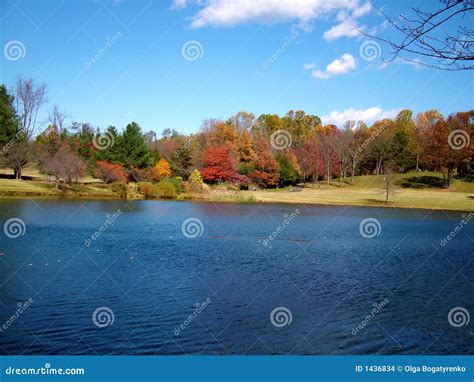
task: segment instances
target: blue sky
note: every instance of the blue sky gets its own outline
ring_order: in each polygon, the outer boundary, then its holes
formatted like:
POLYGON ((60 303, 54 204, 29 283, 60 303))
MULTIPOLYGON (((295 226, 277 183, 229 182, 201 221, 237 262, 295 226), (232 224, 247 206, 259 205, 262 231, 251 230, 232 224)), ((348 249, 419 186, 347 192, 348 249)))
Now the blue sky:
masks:
MULTIPOLYGON (((1 58, 1 81, 11 87, 19 75, 35 78, 48 84, 48 102, 40 119, 46 120, 47 111, 57 104, 76 120, 102 128, 113 125, 122 130, 129 121, 137 121, 145 131, 172 128, 184 133, 196 132, 205 118, 226 118, 241 110, 246 110, 258 115, 262 113, 284 114, 291 109, 301 109, 324 118, 324 122, 340 124, 348 118, 365 119, 370 123, 375 118, 394 115, 400 109, 409 108, 417 112, 434 108, 446 115, 452 112, 471 109, 473 105, 473 75, 469 72, 446 72, 397 61, 387 65, 382 60, 390 57, 387 47, 382 44, 373 46, 381 56, 369 61, 362 49, 369 40, 357 33, 356 25, 368 32, 385 36, 391 32, 376 9, 383 8, 385 13, 396 16, 416 5, 413 1, 271 0, 252 1, 236 0, 184 0, 138 1, 134 0, 46 1, 6 1, 0 3, 0 34, 3 51, 1 58)), ((436 0, 417 5, 437 5, 436 0)))

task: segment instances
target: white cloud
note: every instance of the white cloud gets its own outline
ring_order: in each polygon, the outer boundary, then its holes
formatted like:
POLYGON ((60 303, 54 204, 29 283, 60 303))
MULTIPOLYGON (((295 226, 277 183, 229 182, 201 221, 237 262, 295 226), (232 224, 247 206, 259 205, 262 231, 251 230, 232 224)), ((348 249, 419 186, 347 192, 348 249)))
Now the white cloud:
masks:
POLYGON ((316 66, 316 64, 314 63, 310 63, 308 64, 304 64, 303 67, 305 70, 310 70, 315 68, 316 66))
POLYGON ((325 40, 330 41, 337 39, 341 37, 352 37, 350 38, 356 37, 360 35, 359 27, 355 24, 352 23, 348 20, 346 20, 334 26, 328 30, 324 32, 323 37, 325 40))
POLYGON ((187 5, 187 0, 173 0, 173 2, 171 6, 171 9, 178 10, 184 9, 187 5))
POLYGON ((394 118, 398 114, 401 109, 384 110, 380 107, 372 107, 365 109, 355 109, 351 108, 343 111, 332 111, 329 115, 325 115, 321 117, 323 124, 333 124, 341 126, 348 120, 363 121, 368 124, 370 124, 378 120, 386 118, 394 118))
POLYGON ((353 13, 352 16, 355 18, 359 18, 371 12, 372 8, 372 6, 370 2, 366 2, 361 6, 356 8, 353 13))
POLYGON ((356 67, 356 61, 352 55, 348 53, 344 53, 340 58, 336 59, 326 66, 326 69, 323 71, 319 70, 315 70, 312 72, 312 76, 318 78, 326 79, 334 76, 344 74, 355 69, 356 67))
MULTIPOLYGON (((334 12, 344 11, 348 14, 356 15, 364 13, 370 3, 366 3, 361 6, 358 0, 209 0, 205 2, 201 0, 194 0, 195 3, 203 8, 198 13, 191 17, 191 26, 194 28, 199 28, 207 26, 221 26, 225 27, 238 25, 249 22, 263 22, 267 23, 283 21, 295 21, 304 26, 311 20, 324 17, 334 12)), ((181 9, 193 0, 173 0, 172 8, 181 9)), ((356 18, 360 16, 353 16, 356 18)))

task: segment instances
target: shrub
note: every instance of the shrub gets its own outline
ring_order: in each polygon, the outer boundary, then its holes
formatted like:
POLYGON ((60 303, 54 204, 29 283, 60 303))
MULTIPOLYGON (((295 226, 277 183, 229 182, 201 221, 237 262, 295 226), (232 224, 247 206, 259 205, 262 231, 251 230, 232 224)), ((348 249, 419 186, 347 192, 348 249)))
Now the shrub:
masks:
POLYGON ((140 182, 139 184, 138 182, 138 187, 139 191, 146 199, 150 199, 151 198, 156 197, 156 192, 155 187, 152 183, 148 182, 140 182))
POLYGON ((173 199, 177 197, 178 193, 176 188, 173 182, 169 181, 169 179, 165 179, 165 180, 159 182, 155 187, 156 192, 159 197, 162 198, 173 199))
POLYGON ((111 185, 111 190, 116 193, 120 195, 121 198, 126 199, 127 195, 127 187, 125 182, 116 182, 111 185))
POLYGON ((199 170, 195 169, 189 177, 187 190, 188 192, 197 193, 201 193, 203 190, 203 180, 201 174, 199 170))
POLYGON ((128 178, 128 177, 122 165, 120 164, 114 164, 104 161, 98 160, 96 164, 96 169, 94 175, 98 178, 104 181, 105 183, 120 182, 126 183, 128 178))

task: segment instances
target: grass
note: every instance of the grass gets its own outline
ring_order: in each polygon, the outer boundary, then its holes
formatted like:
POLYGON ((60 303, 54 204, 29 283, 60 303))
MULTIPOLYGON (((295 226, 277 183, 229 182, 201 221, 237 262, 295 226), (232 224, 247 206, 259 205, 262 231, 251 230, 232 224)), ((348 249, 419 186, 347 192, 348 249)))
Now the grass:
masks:
MULTIPOLYGON (((363 176, 357 177, 354 186, 348 183, 332 182, 329 186, 321 185, 307 185, 302 191, 294 193, 290 192, 269 192, 265 190, 253 191, 240 191, 243 196, 254 196, 258 202, 272 202, 322 204, 345 205, 374 206, 408 208, 439 209, 467 211, 474 211, 474 183, 455 179, 449 190, 439 187, 437 181, 432 185, 424 184, 423 188, 410 187, 412 183, 420 183, 420 179, 410 179, 420 177, 436 177, 443 179, 439 174, 431 173, 418 174, 399 174, 395 176, 397 188, 397 194, 390 197, 388 205, 384 203, 384 196, 381 192, 384 183, 383 176, 363 176), (408 182, 408 186, 402 186, 408 182)), ((425 182, 421 178, 421 183, 425 182)))
POLYGON ((37 196, 46 197, 73 197, 96 198, 116 198, 117 194, 106 188, 99 187, 98 185, 84 185, 75 190, 71 189, 55 189, 54 184, 43 181, 30 180, 0 179, 0 196, 22 196, 33 197, 37 196))
MULTIPOLYGON (((408 208, 438 209, 468 211, 474 211, 474 183, 472 179, 468 181, 454 179, 449 190, 442 188, 442 175, 435 173, 425 173, 419 174, 412 173, 408 174, 398 174, 394 176, 397 189, 396 195, 391 196, 388 204, 384 204, 384 196, 381 191, 384 183, 383 176, 362 176, 356 177, 354 186, 348 182, 333 181, 329 186, 322 184, 315 185, 307 184, 300 192, 291 192, 291 187, 275 190, 241 191, 226 191, 212 190, 208 193, 198 194, 182 194, 178 196, 178 200, 204 200, 220 202, 234 202, 243 203, 266 202, 347 205, 372 206, 408 208)), ((39 176, 33 169, 24 173, 33 180, 20 180, 0 178, 0 196, 23 196, 32 197, 36 196, 53 197, 112 198, 119 198, 120 195, 112 191, 105 185, 94 179, 88 182, 81 178, 81 184, 71 189, 56 190, 53 184, 45 181, 43 176, 39 176)))

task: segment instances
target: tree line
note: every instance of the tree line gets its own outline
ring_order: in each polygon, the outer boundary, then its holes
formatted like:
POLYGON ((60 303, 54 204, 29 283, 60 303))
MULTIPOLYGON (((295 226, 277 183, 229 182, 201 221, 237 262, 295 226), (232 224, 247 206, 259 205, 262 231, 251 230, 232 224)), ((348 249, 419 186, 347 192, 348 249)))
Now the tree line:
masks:
POLYGON ((336 180, 353 183, 358 175, 435 171, 442 172, 447 189, 454 175, 463 177, 472 176, 472 164, 474 152, 474 110, 454 113, 446 117, 436 110, 421 112, 415 116, 411 110, 401 110, 395 118, 376 121, 370 126, 362 121, 348 121, 341 127, 323 123, 319 117, 301 111, 289 111, 286 115, 264 114, 257 117, 250 112, 242 111, 225 120, 213 119, 205 120, 197 134, 184 135, 166 127, 160 137, 153 131, 145 132, 133 121, 120 131, 112 125, 101 131, 88 123, 68 122, 67 114, 54 107, 49 116, 46 128, 37 134, 36 130, 38 113, 46 102, 46 85, 36 84, 33 80, 20 78, 10 93, 4 85, 0 85, 0 148, 2 166, 10 168, 16 178, 20 179, 24 168, 29 164, 35 164, 57 187, 61 183, 70 184, 87 174, 100 178, 106 183, 151 182, 174 179, 212 184, 223 182, 231 183, 242 188, 252 187, 269 188, 309 182, 327 183, 336 180))

